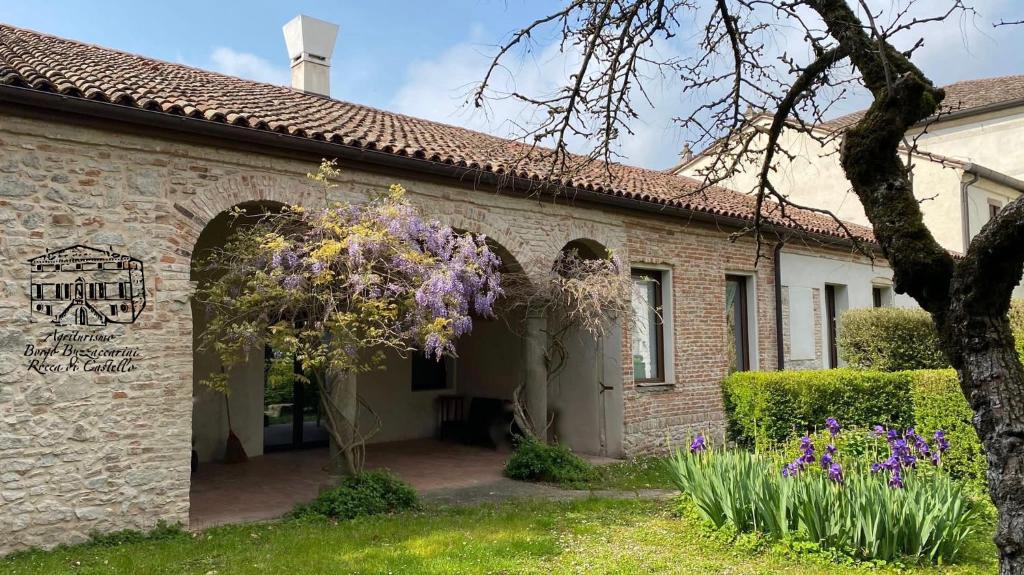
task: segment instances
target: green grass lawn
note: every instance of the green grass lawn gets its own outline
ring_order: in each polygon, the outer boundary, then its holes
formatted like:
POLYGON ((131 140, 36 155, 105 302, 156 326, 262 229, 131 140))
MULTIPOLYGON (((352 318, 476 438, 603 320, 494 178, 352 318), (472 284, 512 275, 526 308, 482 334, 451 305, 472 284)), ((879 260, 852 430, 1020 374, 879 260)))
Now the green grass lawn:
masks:
POLYGON ((585 487, 590 489, 634 491, 645 489, 674 489, 666 459, 651 457, 642 457, 597 467, 597 478, 585 487))
MULTIPOLYGON (((477 574, 632 574, 649 573, 682 574, 797 574, 865 573, 865 568, 840 566, 815 555, 792 556, 777 546, 752 545, 749 537, 738 543, 702 527, 697 520, 674 513, 675 503, 664 501, 589 499, 572 502, 519 502, 464 508, 436 509, 384 517, 365 518, 334 524, 322 521, 291 521, 217 528, 195 535, 182 534, 163 539, 111 546, 87 545, 46 552, 25 553, 0 562, 0 574, 189 574, 212 575, 247 574, 391 574, 402 575, 477 574)), ((984 540, 991 534, 986 532, 973 541, 965 563, 952 568, 882 568, 872 573, 912 573, 975 574, 996 573, 995 548, 984 540)))

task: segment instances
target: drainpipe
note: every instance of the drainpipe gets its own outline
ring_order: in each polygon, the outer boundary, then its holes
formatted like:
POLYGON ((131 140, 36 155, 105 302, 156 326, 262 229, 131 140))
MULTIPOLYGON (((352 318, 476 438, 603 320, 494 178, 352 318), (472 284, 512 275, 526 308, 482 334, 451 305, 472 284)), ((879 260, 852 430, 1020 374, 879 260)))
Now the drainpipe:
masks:
POLYGON ((785 368, 785 357, 783 325, 782 282, 781 259, 782 250, 787 240, 783 238, 776 245, 774 249, 773 258, 775 289, 775 308, 776 332, 777 354, 777 369, 780 371, 785 368))
POLYGON ((962 223, 963 245, 963 253, 966 254, 971 240, 970 232, 969 209, 968 188, 980 179, 980 175, 976 173, 971 173, 971 180, 961 182, 961 201, 962 223))

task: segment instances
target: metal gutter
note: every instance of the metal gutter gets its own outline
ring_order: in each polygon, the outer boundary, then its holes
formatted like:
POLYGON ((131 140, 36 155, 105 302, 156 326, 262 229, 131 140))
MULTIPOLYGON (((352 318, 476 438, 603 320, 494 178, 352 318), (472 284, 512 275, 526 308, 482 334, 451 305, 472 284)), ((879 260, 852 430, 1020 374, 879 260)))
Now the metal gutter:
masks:
MULTIPOLYGON (((577 200, 635 211, 679 217, 691 221, 740 228, 750 225, 749 219, 718 214, 579 188, 568 188, 501 173, 488 172, 479 168, 449 164, 418 158, 262 130, 132 107, 12 86, 0 86, 0 103, 72 114, 78 116, 170 131, 182 134, 212 138, 258 147, 261 151, 276 150, 283 152, 307 154, 318 159, 326 157, 382 168, 402 170, 454 180, 462 183, 487 184, 517 192, 527 197, 545 194, 554 199, 562 195, 572 202, 577 200)), ((780 235, 796 233, 831 246, 851 247, 855 244, 852 240, 814 232, 805 232, 768 224, 765 229, 780 235)))
POLYGON ((963 170, 981 178, 1009 187, 1018 191, 1024 193, 1024 181, 995 170, 973 163, 968 162, 963 164, 963 170))
POLYGON ((949 121, 1017 107, 1024 106, 1024 99, 1018 97, 1017 99, 1009 100, 983 106, 959 110, 946 114, 934 115, 917 123, 913 127, 922 127, 930 124, 937 125, 949 121))
POLYGON ((781 262, 782 250, 786 242, 786 238, 782 238, 776 245, 774 249, 773 260, 775 286, 774 284, 775 298, 775 318, 777 357, 777 370, 781 371, 785 369, 784 325, 782 297, 782 279, 781 262))
POLYGON ((968 188, 975 183, 982 177, 979 174, 971 172, 972 179, 968 181, 961 181, 960 189, 961 195, 961 214, 963 242, 963 248, 962 253, 967 253, 971 238, 970 234, 969 209, 968 188))

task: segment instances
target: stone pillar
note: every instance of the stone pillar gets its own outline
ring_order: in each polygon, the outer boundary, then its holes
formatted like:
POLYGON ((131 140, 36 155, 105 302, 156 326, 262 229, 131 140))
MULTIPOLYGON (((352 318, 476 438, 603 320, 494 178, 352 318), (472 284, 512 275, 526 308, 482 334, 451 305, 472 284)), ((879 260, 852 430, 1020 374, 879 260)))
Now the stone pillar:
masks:
POLYGON ((547 345, 547 322, 545 313, 541 309, 528 312, 525 322, 524 344, 523 348, 524 352, 523 362, 525 379, 526 411, 534 428, 540 439, 547 441, 548 407, 548 397, 547 374, 544 357, 547 345))

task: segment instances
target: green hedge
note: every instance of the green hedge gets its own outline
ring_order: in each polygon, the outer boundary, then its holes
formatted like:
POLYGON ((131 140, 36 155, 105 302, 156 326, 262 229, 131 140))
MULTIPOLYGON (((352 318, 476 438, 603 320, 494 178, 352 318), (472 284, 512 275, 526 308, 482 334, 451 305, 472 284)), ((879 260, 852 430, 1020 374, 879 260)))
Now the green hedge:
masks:
POLYGON ((944 456, 944 467, 955 477, 984 479, 987 463, 980 441, 972 424, 973 412, 963 395, 956 372, 951 370, 915 371, 913 392, 914 422, 919 433, 928 438, 938 429, 943 429, 952 446, 944 456))
POLYGON ((848 427, 867 427, 877 424, 889 426, 906 427, 912 424, 911 377, 908 373, 892 373, 846 369, 813 371, 737 372, 725 380, 724 387, 729 436, 743 446, 776 444, 820 427, 828 416, 834 417, 848 427))
POLYGON ((922 309, 876 308, 850 310, 841 315, 837 344, 840 357, 851 367, 884 371, 895 371, 925 369, 940 369, 950 367, 949 361, 940 348, 938 336, 930 315, 922 309))
MULTIPOLYGON (((837 342, 840 357, 851 367, 884 371, 895 371, 929 369, 942 369, 950 367, 949 361, 941 350, 936 331, 929 314, 919 309, 877 308, 847 310, 840 318, 837 342)), ((1024 359, 1024 300, 1013 300, 1009 314, 1010 323, 1015 337, 1018 354, 1024 359)))
POLYGON ((914 426, 924 437, 930 437, 938 428, 946 432, 952 446, 945 459, 947 468, 954 476, 974 479, 983 477, 986 464, 979 440, 971 424, 972 412, 960 390, 956 372, 952 370, 932 370, 885 372, 847 369, 813 371, 739 372, 727 378, 723 384, 729 437, 742 446, 774 447, 794 437, 820 429, 827 417, 835 417, 845 428, 869 428, 875 425, 900 428, 914 426))

